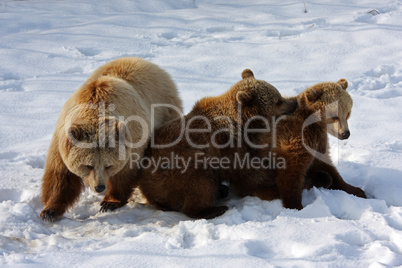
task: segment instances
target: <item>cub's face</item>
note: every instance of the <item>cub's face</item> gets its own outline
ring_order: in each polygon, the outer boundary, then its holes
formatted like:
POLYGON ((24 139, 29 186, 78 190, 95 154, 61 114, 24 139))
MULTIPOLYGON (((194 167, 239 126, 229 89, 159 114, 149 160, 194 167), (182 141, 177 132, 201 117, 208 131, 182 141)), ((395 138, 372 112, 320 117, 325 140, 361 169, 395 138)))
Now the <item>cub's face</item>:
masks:
POLYGON ((274 86, 264 81, 256 81, 260 83, 260 85, 256 91, 255 95, 257 96, 256 101, 254 105, 258 108, 258 112, 262 115, 266 117, 274 116, 276 117, 282 115, 291 113, 295 110, 297 106, 297 102, 295 101, 285 99, 274 86))
POLYGON ((284 98, 274 86, 262 80, 256 80, 251 70, 245 69, 242 74, 243 80, 239 82, 239 90, 236 96, 237 101, 242 105, 245 110, 250 110, 250 113, 268 118, 269 119, 285 114, 293 113, 297 106, 297 100, 288 100, 284 98))
POLYGON ((67 146, 69 147, 68 153, 65 157, 65 162, 70 171, 83 179, 84 183, 96 192, 101 193, 106 190, 108 179, 118 173, 126 164, 128 160, 128 153, 124 144, 125 134, 125 127, 123 123, 111 122, 107 120, 97 126, 82 124, 73 124, 69 129, 67 146))
MULTIPOLYGON (((327 132, 341 140, 348 139, 350 135, 350 132, 348 124, 348 119, 350 118, 352 105, 352 101, 350 97, 345 95, 340 98, 332 103, 326 110, 327 126, 327 132)), ((339 94, 342 95, 344 94, 339 94)))
POLYGON ((341 140, 348 139, 350 135, 350 131, 348 125, 348 119, 350 118, 353 102, 346 90, 348 84, 345 79, 340 79, 337 83, 330 82, 320 83, 306 90, 301 94, 305 96, 307 105, 314 110, 320 110, 324 112, 327 125, 327 132, 341 140))

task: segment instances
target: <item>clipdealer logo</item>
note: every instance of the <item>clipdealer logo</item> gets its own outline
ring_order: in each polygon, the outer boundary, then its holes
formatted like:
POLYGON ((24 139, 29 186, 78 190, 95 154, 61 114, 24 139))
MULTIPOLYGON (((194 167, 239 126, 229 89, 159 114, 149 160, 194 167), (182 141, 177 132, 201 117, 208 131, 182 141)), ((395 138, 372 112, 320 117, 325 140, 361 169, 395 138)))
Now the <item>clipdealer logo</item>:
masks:
MULTIPOLYGON (((115 115, 115 108, 114 104, 97 103, 99 104, 81 104, 72 108, 66 117, 64 125, 64 133, 72 145, 83 149, 106 148, 118 148, 119 160, 130 161, 131 167, 148 167, 169 169, 174 168, 186 171, 191 165, 197 168, 203 167, 227 169, 228 168, 268 168, 281 169, 286 167, 285 159, 273 153, 277 145, 277 126, 280 121, 287 118, 287 114, 269 119, 262 116, 251 117, 248 121, 241 125, 241 105, 238 109, 238 117, 236 121, 227 116, 220 116, 213 119, 225 122, 227 127, 219 129, 213 131, 213 123, 207 117, 199 116, 187 120, 179 108, 169 104, 151 104, 150 121, 136 115, 127 117, 115 115), (148 144, 151 148, 164 149, 173 148, 184 139, 191 149, 203 150, 209 147, 218 149, 231 148, 240 148, 245 144, 250 148, 257 150, 271 147, 266 156, 260 157, 252 156, 248 153, 242 154, 234 153, 233 157, 208 157, 201 153, 196 153, 192 156, 185 158, 172 152, 170 157, 159 157, 158 159, 148 158, 141 159, 140 154, 148 144), (155 126, 155 109, 162 107, 172 109, 179 114, 177 120, 180 120, 180 128, 179 135, 172 141, 166 144, 155 144, 153 133, 155 126), (85 128, 85 122, 81 122, 79 118, 83 112, 88 110, 98 114, 97 130, 95 139, 80 140, 72 135, 72 129, 81 127, 85 128), (257 144, 249 139, 249 134, 266 133, 267 141, 257 144), (197 133, 208 135, 209 139, 205 144, 199 144, 190 138, 197 133), (224 132, 228 134, 228 140, 223 144, 217 143, 217 137, 224 132), (203 122, 204 128, 192 128, 191 123, 198 119, 203 122), (250 127, 254 120, 260 120, 262 127, 257 129, 250 127), (137 132, 135 136, 129 130, 133 124, 137 132), (116 124, 118 126, 124 125, 123 131, 118 127, 112 127, 116 124)), ((319 152, 305 144, 304 129, 309 126, 323 119, 319 110, 304 121, 301 134, 303 147, 313 156, 328 164, 333 165, 327 154, 319 152)), ((338 106, 337 102, 331 106, 338 106)))

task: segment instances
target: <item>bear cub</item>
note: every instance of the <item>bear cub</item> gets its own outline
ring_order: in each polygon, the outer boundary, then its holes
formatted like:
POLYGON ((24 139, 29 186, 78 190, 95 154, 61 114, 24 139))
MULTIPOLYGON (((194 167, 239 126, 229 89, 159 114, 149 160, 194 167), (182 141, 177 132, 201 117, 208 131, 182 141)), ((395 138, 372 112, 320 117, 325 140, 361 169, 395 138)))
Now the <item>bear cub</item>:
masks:
MULTIPOLYGON (((364 191, 345 182, 331 161, 329 154, 329 145, 327 132, 342 140, 351 136, 347 121, 350 116, 353 102, 346 90, 348 84, 345 79, 341 79, 337 82, 326 82, 317 84, 305 90, 296 97, 290 98, 298 101, 298 108, 291 114, 278 121, 276 125, 276 141, 269 134, 261 138, 261 142, 268 142, 272 146, 258 153, 264 154, 275 152, 278 157, 283 157, 286 162, 286 168, 275 170, 276 186, 262 187, 251 195, 257 196, 264 200, 281 199, 284 207, 289 208, 302 209, 302 192, 304 188, 309 188, 313 186, 321 186, 332 189, 338 189, 362 198, 366 198, 364 191)), ((270 170, 267 175, 273 175, 270 170)))
POLYGON ((243 156, 251 150, 244 134, 248 128, 252 130, 261 124, 269 122, 277 116, 292 112, 296 107, 297 102, 284 99, 276 88, 264 81, 255 79, 251 70, 245 69, 242 74, 243 79, 234 85, 226 92, 220 96, 203 98, 195 104, 191 112, 184 117, 176 119, 155 130, 149 146, 144 154, 144 161, 151 164, 141 168, 138 177, 139 187, 149 203, 162 210, 172 210, 182 212, 193 218, 212 218, 222 215, 228 208, 224 206, 216 206, 215 201, 222 189, 221 182, 226 181, 230 182, 253 179, 266 186, 271 186, 275 183, 275 179, 258 176, 247 178, 251 170, 234 169, 232 165, 236 156, 243 156), (225 161, 226 168, 222 168, 220 161, 225 161), (251 122, 257 115, 260 119, 251 122), (161 164, 165 160, 170 160, 161 164))

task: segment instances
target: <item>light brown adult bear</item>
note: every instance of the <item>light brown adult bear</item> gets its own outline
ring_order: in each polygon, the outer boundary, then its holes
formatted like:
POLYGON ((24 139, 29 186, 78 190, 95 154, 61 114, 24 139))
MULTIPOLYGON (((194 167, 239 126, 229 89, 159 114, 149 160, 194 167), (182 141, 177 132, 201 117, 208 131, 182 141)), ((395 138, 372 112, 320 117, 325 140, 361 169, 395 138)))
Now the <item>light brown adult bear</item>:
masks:
MULTIPOLYGON (((345 182, 331 161, 329 154, 329 145, 327 132, 340 139, 346 139, 351 135, 347 122, 350 116, 353 103, 351 97, 346 91, 348 84, 345 79, 340 79, 337 83, 331 82, 320 83, 308 88, 297 96, 298 107, 295 112, 277 121, 276 137, 265 135, 260 142, 269 141, 270 149, 260 151, 259 154, 265 155, 274 152, 277 157, 283 157, 286 161, 286 168, 277 169, 275 174, 277 185, 272 187, 262 187, 253 194, 265 200, 281 199, 284 207, 302 209, 302 190, 313 185, 342 190, 359 197, 366 198, 364 191, 345 182)), ((271 170, 268 175, 272 175, 271 170)))
POLYGON ((95 191, 101 193, 107 188, 107 192, 101 204, 101 211, 113 210, 126 204, 134 186, 137 175, 136 167, 130 168, 129 161, 130 154, 134 153, 141 156, 148 143, 151 131, 163 123, 180 116, 181 104, 175 84, 167 73, 156 65, 141 59, 128 57, 114 60, 98 68, 79 89, 75 91, 62 108, 48 153, 42 184, 42 194, 41 198, 44 208, 40 215, 44 221, 54 221, 74 204, 85 184, 95 191), (152 104, 161 104, 153 109, 152 104))
POLYGON ((176 119, 164 125, 155 131, 150 145, 147 149, 141 162, 137 162, 137 165, 142 166, 139 173, 139 187, 148 201, 159 209, 179 211, 193 218, 213 218, 223 214, 227 210, 227 206, 215 206, 215 201, 222 181, 230 181, 243 179, 252 180, 258 180, 259 185, 273 185, 275 179, 260 177, 249 178, 231 166, 235 160, 236 155, 240 157, 251 150, 244 138, 245 127, 255 128, 255 124, 261 124, 258 120, 250 122, 255 116, 260 116, 266 124, 273 117, 294 111, 296 103, 283 98, 276 88, 264 81, 255 79, 251 70, 245 69, 242 74, 243 80, 235 84, 225 93, 216 97, 209 97, 202 99, 195 104, 191 112, 182 119, 176 119))

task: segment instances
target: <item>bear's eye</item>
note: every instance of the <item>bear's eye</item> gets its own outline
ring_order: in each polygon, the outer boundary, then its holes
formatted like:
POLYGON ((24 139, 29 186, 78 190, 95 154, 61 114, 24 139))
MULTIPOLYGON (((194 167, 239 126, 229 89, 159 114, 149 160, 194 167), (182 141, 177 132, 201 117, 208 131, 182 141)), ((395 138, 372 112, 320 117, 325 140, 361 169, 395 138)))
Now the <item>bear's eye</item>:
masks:
POLYGON ((90 170, 93 170, 94 168, 94 167, 90 165, 86 165, 85 167, 90 170))
POLYGON ((331 119, 335 121, 338 121, 339 119, 340 118, 336 116, 332 116, 331 119))
POLYGON ((104 167, 106 168, 104 169, 108 170, 112 168, 112 165, 109 165, 104 167))

